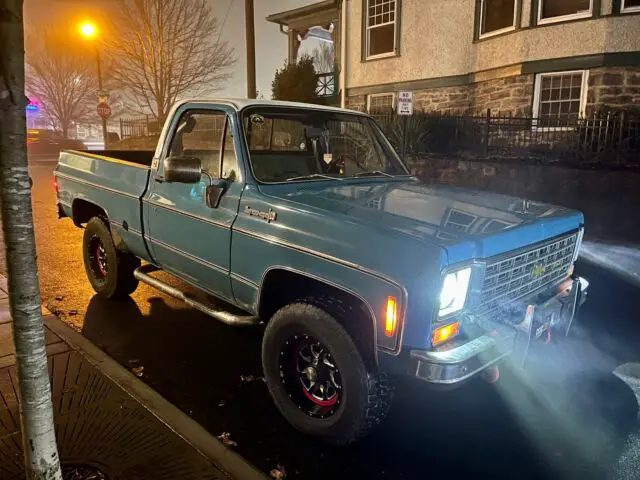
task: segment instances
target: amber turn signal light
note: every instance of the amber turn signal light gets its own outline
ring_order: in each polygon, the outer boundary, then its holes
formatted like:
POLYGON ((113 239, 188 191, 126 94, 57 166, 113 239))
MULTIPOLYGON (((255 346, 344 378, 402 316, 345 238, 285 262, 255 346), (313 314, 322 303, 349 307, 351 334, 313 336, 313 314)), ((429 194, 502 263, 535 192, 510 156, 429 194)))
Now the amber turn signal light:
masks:
POLYGON ((458 335, 460 331, 460 321, 440 327, 436 328, 433 332, 432 337, 432 345, 435 346, 441 344, 454 337, 458 335))
POLYGON ((397 315, 398 317, 397 301, 394 296, 389 296, 387 299, 385 313, 385 335, 388 337, 395 337, 397 330, 397 315))

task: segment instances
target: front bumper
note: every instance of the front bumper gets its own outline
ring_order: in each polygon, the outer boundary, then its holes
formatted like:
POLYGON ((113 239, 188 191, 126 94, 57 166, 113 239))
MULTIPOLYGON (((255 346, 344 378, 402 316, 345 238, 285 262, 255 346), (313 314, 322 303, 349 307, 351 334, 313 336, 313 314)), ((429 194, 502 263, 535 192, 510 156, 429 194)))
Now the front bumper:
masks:
POLYGON ((568 334, 578 310, 586 299, 588 283, 584 278, 571 277, 555 287, 522 301, 523 313, 518 321, 507 324, 490 319, 482 320, 480 329, 483 333, 470 339, 453 341, 436 350, 412 350, 410 354, 408 372, 411 375, 433 384, 452 385, 463 382, 505 358, 511 356, 516 363, 523 364, 531 342, 545 334, 550 329, 568 334))

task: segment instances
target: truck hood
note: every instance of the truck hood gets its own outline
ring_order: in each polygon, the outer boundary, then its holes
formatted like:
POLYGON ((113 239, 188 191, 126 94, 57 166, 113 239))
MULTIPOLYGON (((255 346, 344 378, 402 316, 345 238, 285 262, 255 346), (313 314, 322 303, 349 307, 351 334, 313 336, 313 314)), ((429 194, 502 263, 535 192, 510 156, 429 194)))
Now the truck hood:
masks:
POLYGON ((352 182, 341 184, 322 182, 268 187, 267 193, 283 200, 297 203, 299 208, 317 209, 336 216, 342 215, 348 221, 417 238, 442 247, 447 251, 450 263, 475 258, 485 258, 524 246, 542 241, 581 227, 583 223, 583 214, 577 211, 548 204, 505 195, 441 185, 426 185, 413 181, 389 181, 385 182, 352 182))

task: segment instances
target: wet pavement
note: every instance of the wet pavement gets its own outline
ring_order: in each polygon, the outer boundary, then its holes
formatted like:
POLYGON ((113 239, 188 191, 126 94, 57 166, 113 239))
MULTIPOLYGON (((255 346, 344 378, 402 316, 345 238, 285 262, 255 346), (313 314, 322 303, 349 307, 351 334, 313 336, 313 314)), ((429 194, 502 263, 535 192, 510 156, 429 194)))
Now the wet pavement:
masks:
POLYGON ((472 476, 479 478, 640 478, 637 456, 640 434, 636 420, 638 406, 631 390, 610 372, 621 363, 640 362, 640 288, 605 262, 578 262, 577 272, 591 280, 590 294, 571 342, 560 350, 550 346, 526 375, 504 372, 497 386, 474 380, 458 390, 435 394, 418 381, 403 381, 388 419, 364 441, 347 448, 326 447, 294 431, 278 414, 261 379, 261 330, 236 329, 222 324, 142 284, 128 302, 108 302, 95 296, 85 277, 81 251, 82 233, 69 220, 57 221, 52 175, 55 164, 40 160, 30 168, 34 183, 34 203, 43 303, 128 369, 142 367, 142 379, 216 436, 228 431, 237 451, 266 473, 281 464, 290 478, 318 479, 353 478, 431 478, 472 476))

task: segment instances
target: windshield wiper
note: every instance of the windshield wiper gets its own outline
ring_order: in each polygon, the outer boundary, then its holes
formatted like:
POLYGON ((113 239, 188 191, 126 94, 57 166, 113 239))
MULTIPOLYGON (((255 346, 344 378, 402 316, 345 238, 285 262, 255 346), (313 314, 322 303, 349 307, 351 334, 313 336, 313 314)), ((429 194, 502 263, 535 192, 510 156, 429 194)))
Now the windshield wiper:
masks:
POLYGON ((342 181, 344 180, 342 178, 321 174, 315 173, 313 174, 305 175, 301 176, 293 177, 286 179, 287 182, 301 180, 305 180, 321 178, 326 179, 342 181))
POLYGON ((394 178, 394 175, 392 175, 383 171, 377 170, 373 171, 370 171, 355 173, 355 177, 372 176, 385 176, 390 178, 394 178))

